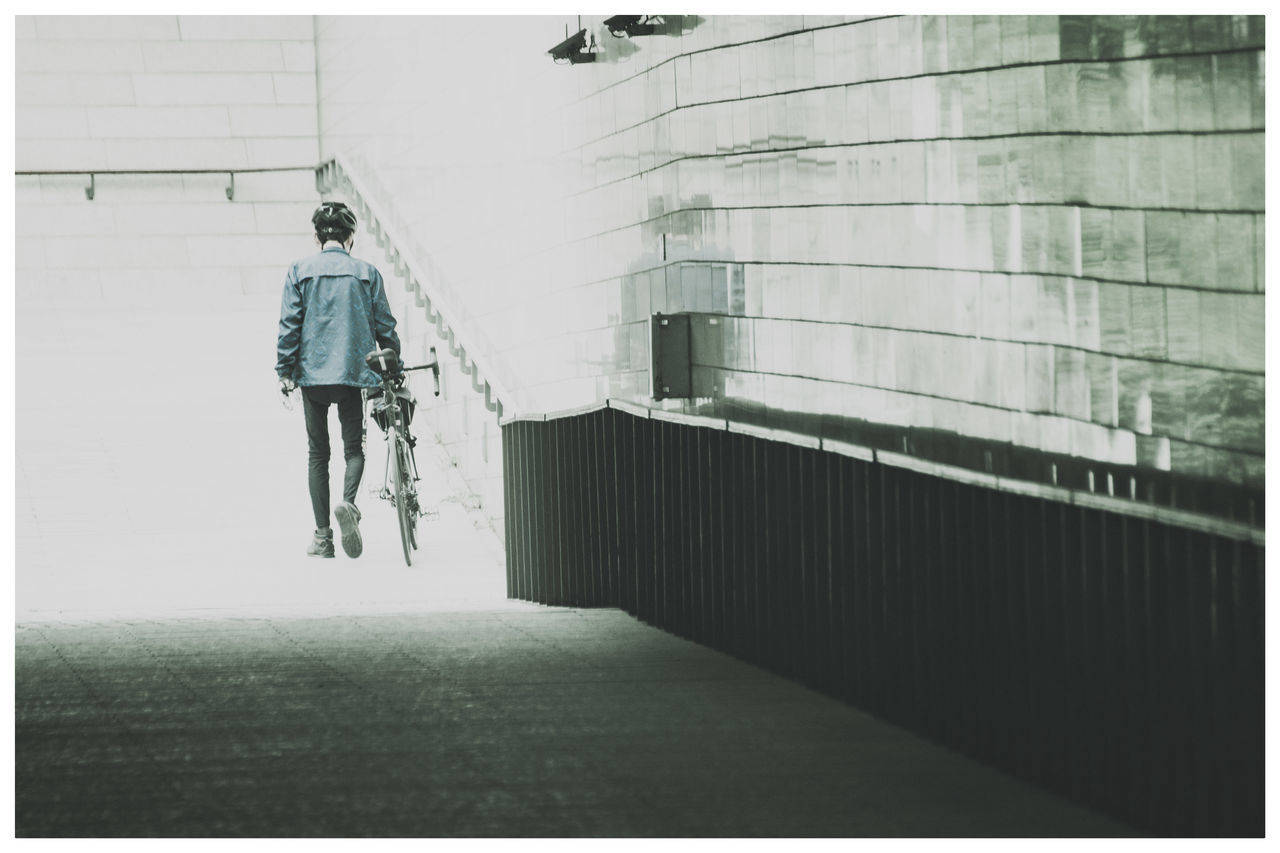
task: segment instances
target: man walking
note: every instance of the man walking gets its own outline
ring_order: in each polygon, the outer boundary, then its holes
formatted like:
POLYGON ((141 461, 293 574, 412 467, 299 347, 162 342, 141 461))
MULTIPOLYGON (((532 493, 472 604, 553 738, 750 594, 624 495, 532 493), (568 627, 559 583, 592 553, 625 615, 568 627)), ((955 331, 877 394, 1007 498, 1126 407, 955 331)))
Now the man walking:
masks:
POLYGON ((276 370, 285 395, 300 386, 309 450, 308 482, 316 528, 308 555, 332 558, 334 554, 333 532, 330 526, 329 462, 330 454, 328 407, 336 404, 342 435, 345 464, 343 500, 334 510, 345 554, 353 558, 361 555, 360 514, 354 503, 364 467, 362 389, 378 386, 378 376, 365 365, 365 354, 386 346, 399 353, 401 347, 380 274, 373 265, 350 256, 357 221, 353 212, 341 202, 324 202, 311 217, 319 252, 294 263, 287 273, 282 300, 276 370))

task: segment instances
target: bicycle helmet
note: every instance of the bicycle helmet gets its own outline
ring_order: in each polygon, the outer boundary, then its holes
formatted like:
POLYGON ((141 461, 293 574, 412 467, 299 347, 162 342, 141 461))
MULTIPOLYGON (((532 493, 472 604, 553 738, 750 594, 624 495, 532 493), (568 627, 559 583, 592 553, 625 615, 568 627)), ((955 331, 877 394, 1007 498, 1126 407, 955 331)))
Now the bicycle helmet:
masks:
POLYGON ((323 242, 334 240, 344 242, 356 230, 357 220, 354 212, 343 203, 331 201, 322 204, 313 214, 312 221, 317 237, 323 242))

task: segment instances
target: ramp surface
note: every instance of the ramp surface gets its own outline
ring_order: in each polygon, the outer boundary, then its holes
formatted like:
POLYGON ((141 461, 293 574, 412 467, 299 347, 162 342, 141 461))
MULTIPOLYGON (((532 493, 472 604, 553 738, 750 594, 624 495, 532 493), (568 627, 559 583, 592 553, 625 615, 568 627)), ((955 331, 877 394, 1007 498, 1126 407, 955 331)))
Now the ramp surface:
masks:
MULTIPOLYGON (((1058 836, 1126 834, 1129 829, 761 670, 644 625, 617 611, 572 611, 506 600, 501 548, 478 512, 468 511, 451 490, 448 463, 421 440, 426 498, 440 507, 440 520, 423 526, 422 562, 404 567, 391 507, 363 498, 365 551, 360 559, 313 560, 302 555, 311 529, 301 413, 281 410, 272 373, 276 304, 247 300, 204 304, 26 305, 19 312, 17 439, 16 830, 19 836, 1058 836), (39 348, 39 330, 57 329, 60 346, 39 348)), ((372 439, 365 478, 375 482, 383 471, 372 439)))

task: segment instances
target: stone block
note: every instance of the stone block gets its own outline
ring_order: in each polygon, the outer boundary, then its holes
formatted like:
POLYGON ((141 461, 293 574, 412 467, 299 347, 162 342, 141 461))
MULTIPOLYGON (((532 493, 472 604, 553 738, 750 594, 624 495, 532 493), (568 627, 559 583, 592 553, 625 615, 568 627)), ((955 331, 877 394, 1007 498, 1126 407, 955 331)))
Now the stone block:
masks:
POLYGON ((989 80, 991 72, 977 71, 963 75, 959 78, 963 108, 964 136, 987 136, 992 134, 991 103, 989 80))
POLYGON ((1067 348, 1054 348, 1054 413, 1066 417, 1082 420, 1089 420, 1090 392, 1084 351, 1067 348))
POLYGON ((36 73, 55 74, 78 73, 88 74, 103 73, 133 73, 144 71, 142 48, 141 42, 117 41, 104 41, 100 42, 39 40, 35 41, 20 41, 15 45, 16 71, 20 73, 36 73))
POLYGON ((244 141, 247 151, 248 163, 251 168, 265 168, 306 166, 316 163, 319 157, 318 140, 314 138, 258 139, 250 138, 244 141))
POLYGON ((1196 207, 1196 168, 1195 145, 1196 137, 1183 135, 1167 135, 1159 137, 1159 161, 1162 172, 1163 197, 1160 203, 1153 206, 1183 209, 1190 209, 1196 207))
POLYGON ((272 85, 272 75, 263 73, 229 74, 206 73, 202 74, 149 74, 136 76, 133 80, 137 104, 147 106, 249 104, 255 103, 268 104, 276 102, 276 95, 272 85))
POLYGON ((45 238, 33 236, 20 235, 15 241, 15 268, 20 272, 31 270, 41 270, 46 269, 45 238))
POLYGON ((1000 15, 978 15, 973 17, 973 29, 974 63, 975 67, 991 68, 1000 66, 1002 49, 1001 42, 1000 15))
POLYGON ((1035 309, 1034 329, 1035 333, 1030 340, 1059 345, 1070 345, 1072 340, 1074 321, 1071 311, 1070 279, 1059 276, 1039 276, 1035 278, 1036 288, 1032 303, 1035 309))
POLYGON ((1261 129, 1265 127, 1265 63, 1261 51, 1254 56, 1255 73, 1251 92, 1253 128, 1261 129))
MULTIPOLYGON (((154 73, 240 73, 285 71, 286 67, 281 45, 272 41, 175 41, 171 42, 148 42, 142 44, 142 54, 147 72, 154 73)), ((312 64, 304 70, 314 73, 314 57, 312 64)))
POLYGON ((1260 453, 1265 450, 1265 429, 1264 408, 1265 390, 1263 377, 1244 374, 1188 369, 1186 379, 1188 420, 1187 439, 1204 445, 1260 453))
POLYGON ((1176 90, 1179 130, 1191 132, 1214 130, 1213 79, 1213 58, 1208 56, 1179 57, 1176 62, 1176 90))
POLYGON ((940 112, 937 79, 930 77, 920 77, 911 81, 911 99, 912 121, 909 137, 915 139, 932 139, 940 135, 940 112))
MULTIPOLYGON (((44 139, 16 138, 14 144, 14 158, 16 169, 24 171, 82 169, 101 169, 107 167, 106 149, 102 141, 89 139, 44 139)), ((83 186, 88 187, 88 175, 81 179, 83 186)))
POLYGON ((1246 306, 1253 309, 1260 309, 1263 297, 1256 295, 1245 295, 1210 293, 1201 293, 1199 314, 1203 364, 1210 367, 1239 368, 1241 364, 1240 344, 1237 321, 1243 312, 1239 309, 1246 306), (1240 300, 1256 300, 1256 302, 1244 302, 1240 300))
POLYGON ((883 79, 903 77, 903 55, 899 45, 900 36, 898 19, 886 18, 870 22, 866 26, 870 28, 872 41, 874 45, 875 63, 878 78, 883 79))
POLYGON ((111 236, 95 237, 59 237, 47 256, 47 267, 57 269, 125 270, 156 268, 185 268, 191 265, 184 237, 140 237, 126 241, 111 236))
MULTIPOLYGON (((869 85, 854 85, 845 87, 846 99, 846 126, 848 130, 849 143, 856 144, 871 140, 870 125, 869 85)), ((753 139, 755 135, 755 124, 753 111, 753 139)))
POLYGON ((295 106, 271 105, 267 106, 232 106, 223 111, 229 118, 230 135, 244 137, 317 137, 318 131, 315 107, 300 105, 295 106))
POLYGON ((151 138, 170 139, 227 137, 232 134, 226 106, 174 107, 90 107, 87 111, 87 119, 90 132, 94 137, 106 139, 140 139, 151 138))
POLYGON ((108 204, 88 204, 82 195, 62 203, 44 202, 37 200, 21 202, 16 207, 14 221, 16 237, 23 238, 45 236, 50 238, 61 236, 109 236, 117 233, 116 205, 108 204))
POLYGON ((15 80, 17 106, 69 106, 131 104, 135 102, 133 76, 125 74, 28 74, 18 73, 15 80))
POLYGON ((921 16, 916 15, 905 15, 897 19, 898 29, 898 50, 900 54, 899 75, 913 77, 925 73, 923 51, 923 32, 921 16))
POLYGON ((1262 214, 1253 217, 1254 222, 1255 272, 1255 290, 1261 293, 1265 291, 1265 230, 1265 218, 1262 214))
POLYGON ((1161 288, 1141 287, 1130 288, 1130 309, 1132 321, 1131 346, 1132 355, 1155 359, 1168 359, 1167 313, 1164 299, 1165 290, 1161 288))
POLYGON ((1158 34, 1155 16, 1145 15, 1125 16, 1123 56, 1131 58, 1136 57, 1146 57, 1154 55, 1158 52, 1158 34))
POLYGON ((977 144, 976 171, 976 198, 980 204, 1003 204, 1009 199, 1009 193, 1006 187, 1006 158, 1004 150, 1004 140, 990 142, 985 140, 977 144))
POLYGON ((1027 20, 1028 46, 1028 61, 1050 63, 1064 58, 1061 53, 1060 16, 1052 15, 1030 15, 1027 20))
POLYGON ((1215 130, 1238 130, 1253 128, 1252 100, 1251 93, 1255 71, 1255 55, 1247 53, 1218 54, 1212 57, 1212 105, 1215 130))
POLYGON ((1070 307, 1069 316, 1073 324, 1071 332, 1071 341, 1074 346, 1093 351, 1100 349, 1101 333, 1099 284, 1093 281, 1076 279, 1069 279, 1068 283, 1070 298, 1070 307))
POLYGON ((1017 122, 1016 129, 1018 133, 1039 133, 1049 129, 1049 99, 1046 81, 1046 67, 1042 65, 1031 65, 1010 70, 1015 80, 1015 93, 1017 105, 1017 122))
POLYGON ((305 41, 314 39, 314 28, 311 16, 297 15, 184 15, 177 18, 181 40, 194 40, 243 41, 247 40, 290 41, 305 41))
POLYGON ((1265 318, 1266 314, 1264 298, 1261 294, 1233 294, 1232 298, 1236 316, 1237 343, 1236 350, 1236 366, 1240 369, 1262 373, 1265 369, 1265 318))
POLYGON ((1203 364, 1203 348, 1201 342, 1201 308, 1199 291, 1176 288, 1167 288, 1165 295, 1167 318, 1168 348, 1168 358, 1172 361, 1190 364, 1203 364))
POLYGON ((900 188, 897 200, 907 204, 925 204, 927 196, 926 182, 927 174, 925 155, 925 142, 911 142, 896 146, 897 161, 896 168, 899 174, 900 188))
POLYGON ((1059 17, 1059 41, 1060 59, 1067 61, 1080 61, 1094 58, 1092 43, 1092 16, 1080 15, 1064 15, 1059 17))
POLYGON ((890 98, 891 84, 887 82, 875 82, 867 85, 868 135, 869 141, 885 141, 893 138, 892 113, 892 106, 890 98))
POLYGON ((1201 52, 1215 52, 1228 49, 1234 46, 1232 42, 1231 16, 1221 15, 1195 15, 1190 18, 1190 31, 1193 50, 1201 52))
POLYGON ((1141 133, 1144 129, 1150 90, 1150 63, 1143 61, 1112 62, 1109 67, 1110 110, 1109 131, 1115 133, 1141 133))
POLYGON ((1162 15, 1156 17, 1155 25, 1158 49, 1161 54, 1173 54, 1190 52, 1192 48, 1190 17, 1183 15, 1162 15))
POLYGON ((1096 151, 1095 137, 1087 135, 1060 137, 1062 177, 1062 186, 1064 198, 1068 203, 1089 204, 1093 202, 1092 195, 1096 185, 1096 167, 1095 163, 1096 151))
POLYGON ((16 138, 41 139, 84 139, 91 136, 85 108, 80 106, 17 106, 14 116, 16 138))
MULTIPOLYGON (((123 203, 116 205, 118 219, 127 233, 148 236, 185 236, 193 234, 208 235, 249 235, 257 233, 257 223, 252 206, 231 203, 224 200, 202 203, 175 203, 171 202, 123 203)), ((289 233, 306 237, 310 231, 309 211, 289 233)))
POLYGON ((178 146, 173 141, 160 139, 108 139, 104 142, 108 168, 122 170, 132 169, 245 168, 249 166, 245 144, 242 140, 231 139, 198 138, 185 140, 178 146))
POLYGON ((1081 208, 1073 206, 1069 207, 1050 207, 1049 212, 1050 258, 1050 268, 1045 271, 1059 275, 1083 275, 1082 256, 1081 208))
POLYGON ((1076 65, 1076 76, 1077 80, 1076 93, 1077 98, 1076 115, 1079 123, 1076 129, 1082 131, 1106 132, 1111 130, 1112 114, 1112 63, 1093 62, 1076 65))
POLYGON ((1130 136, 1096 136, 1093 141, 1093 164, 1092 184, 1088 190, 1088 199, 1095 204, 1122 208, 1132 206, 1127 190, 1130 184, 1129 167, 1129 154, 1130 136))
POLYGON ((1020 75, 1024 69, 1007 68, 994 70, 987 74, 990 102, 990 115, 989 132, 996 135, 1011 135, 1019 133, 1019 110, 1018 83, 1020 75))
POLYGON ((1252 215, 1246 214, 1218 214, 1217 219, 1217 231, 1216 250, 1217 266, 1216 273, 1211 282, 1206 282, 1224 290, 1247 292, 1253 290, 1256 279, 1255 267, 1257 252, 1254 243, 1255 238, 1252 215))
POLYGON ((1147 280, 1154 283, 1175 284, 1187 284, 1181 271, 1179 241, 1181 237, 1181 221, 1187 215, 1181 212, 1148 210, 1145 217, 1146 234, 1145 241, 1147 256, 1147 280))
POLYGON ((1025 347, 1026 363, 1026 410, 1030 412, 1049 413, 1053 411, 1055 396, 1055 364, 1054 347, 1030 344, 1025 347))
POLYGON ((922 19, 921 27, 922 35, 922 55, 923 73, 928 74, 942 73, 951 70, 948 54, 947 43, 948 15, 924 15, 922 19))
POLYGON ((980 337, 1006 340, 1010 338, 1011 324, 1011 316, 1010 275, 984 272, 981 276, 980 303, 979 313, 980 319, 980 337))
POLYGON ((1208 210, 1229 210, 1236 207, 1233 177, 1235 173, 1232 162, 1234 146, 1231 138, 1219 135, 1202 135, 1194 137, 1196 208, 1208 210))
POLYGON ((1040 156, 1048 156, 1041 146, 1042 137, 1031 138, 1015 137, 1005 141, 1005 183, 1007 199, 1025 204, 1035 204, 1044 200, 1036 182, 1036 159, 1040 156))
POLYGON ((1027 377, 1025 369, 1026 360, 1025 351, 1026 347, 1021 343, 991 342, 987 346, 994 354, 994 360, 999 377, 999 386, 1004 407, 1019 411, 1026 410, 1028 398, 1027 377))
POLYGON ((975 66, 976 56, 974 38, 974 16, 958 15, 949 15, 946 19, 946 46, 949 70, 953 72, 969 69, 975 66))
POLYGON ((1161 58, 1148 61, 1139 61, 1147 66, 1145 104, 1143 119, 1143 129, 1149 132, 1161 132, 1179 129, 1178 116, 1178 81, 1179 59, 1161 58))
POLYGON ((1005 65, 1023 64, 1029 61, 1029 24, 1028 17, 1024 15, 1004 15, 999 17, 998 22, 1000 34, 1001 62, 1005 65))
POLYGON ((1128 355, 1131 350, 1130 340, 1132 325, 1130 286, 1105 282, 1098 284, 1099 324, 1099 348, 1104 352, 1120 355, 1128 355))
POLYGON ((230 267, 257 265, 285 264, 314 250, 314 243, 309 235, 301 233, 294 238, 277 235, 193 235, 185 238, 191 265, 197 268, 230 267))
POLYGON ((1118 426, 1118 399, 1116 359, 1112 356, 1086 352, 1085 363, 1086 374, 1089 387, 1089 415, 1092 422, 1113 427, 1118 426))
POLYGON ((175 40, 180 38, 177 18, 173 16, 143 15, 49 15, 45 16, 35 16, 34 21, 38 38, 42 40, 66 40, 115 41, 138 40, 175 40))
POLYGON ((1032 169, 1032 180, 1030 188, 1036 201, 1043 204, 1062 204, 1067 197, 1064 173, 1064 157, 1068 147, 1063 137, 1050 136, 1046 137, 1035 137, 1027 141, 1032 151, 1030 158, 1032 169))
POLYGON ((1202 371, 1182 365, 1164 363, 1147 365, 1146 370, 1149 377, 1150 434, 1167 436, 1172 439, 1185 440, 1190 437, 1190 422, 1187 397, 1187 393, 1194 380, 1202 375, 1202 371))
POLYGON ((1138 136, 1130 138, 1128 148, 1128 196, 1130 203, 1139 208, 1162 207, 1165 196, 1165 171, 1160 155, 1162 137, 1148 136, 1138 136))
POLYGON ((1229 151, 1228 158, 1231 168, 1231 199, 1233 209, 1260 211, 1265 210, 1265 141, 1263 132, 1254 133, 1234 134, 1225 138, 1229 151))
POLYGON ((316 77, 314 73, 278 73, 271 75, 274 82, 275 102, 279 104, 315 104, 317 100, 316 77))

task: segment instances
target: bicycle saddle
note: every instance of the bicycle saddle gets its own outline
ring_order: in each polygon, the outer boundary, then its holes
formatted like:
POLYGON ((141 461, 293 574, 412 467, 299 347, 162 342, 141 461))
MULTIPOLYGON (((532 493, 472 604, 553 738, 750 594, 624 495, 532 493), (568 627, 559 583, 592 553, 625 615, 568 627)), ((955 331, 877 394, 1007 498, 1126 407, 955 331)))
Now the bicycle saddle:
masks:
POLYGON ((392 348, 384 348, 368 353, 365 358, 366 365, 375 372, 385 375, 400 373, 401 365, 398 355, 392 348))

